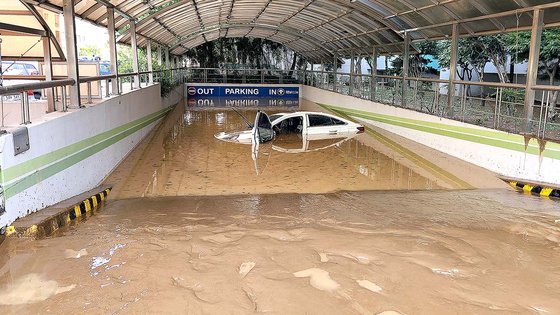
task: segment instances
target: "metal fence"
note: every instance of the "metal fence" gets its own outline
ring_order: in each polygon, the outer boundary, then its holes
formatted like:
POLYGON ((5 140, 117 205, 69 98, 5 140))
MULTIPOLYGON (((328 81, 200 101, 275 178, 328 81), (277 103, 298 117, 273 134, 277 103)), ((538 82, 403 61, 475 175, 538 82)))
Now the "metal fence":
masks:
MULTIPOLYGON (((435 78, 407 77, 382 75, 338 73, 329 71, 253 69, 195 68, 179 68, 167 70, 80 78, 80 84, 86 84, 88 92, 85 96, 85 103, 92 103, 90 83, 99 80, 105 98, 125 91, 144 87, 152 82, 197 83, 282 84, 303 84, 338 93, 403 108, 490 128, 547 140, 560 141, 560 112, 555 103, 560 90, 558 86, 535 86, 536 97, 534 105, 528 113, 525 109, 525 85, 506 83, 454 81, 454 92, 450 103, 448 93, 449 81, 435 78), (111 80, 117 80, 117 90, 113 91, 111 80)), ((67 86, 75 84, 72 79, 24 84, 0 88, 0 96, 21 95, 21 124, 30 123, 28 98, 24 95, 27 90, 54 88, 56 100, 61 105, 54 109, 65 111, 67 107, 67 86)))
POLYGON ((297 75, 301 83, 323 89, 363 99, 370 100, 389 105, 404 108, 437 116, 516 134, 520 134, 544 140, 560 141, 560 111, 555 100, 560 92, 560 86, 534 86, 536 95, 534 104, 527 114, 525 107, 525 85, 508 83, 488 82, 454 81, 454 93, 452 93, 452 103, 448 99, 448 93, 449 81, 435 78, 408 77, 381 75, 364 75, 318 71, 306 71, 297 75))

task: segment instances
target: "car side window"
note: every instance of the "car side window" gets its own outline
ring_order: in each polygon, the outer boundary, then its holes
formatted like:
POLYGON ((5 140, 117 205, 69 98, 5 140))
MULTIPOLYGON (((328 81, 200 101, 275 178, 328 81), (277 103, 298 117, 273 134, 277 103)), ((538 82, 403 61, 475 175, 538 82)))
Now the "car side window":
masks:
POLYGON ((310 127, 327 126, 336 125, 334 124, 332 118, 327 116, 321 115, 308 115, 309 121, 309 125, 310 127))
POLYGON ((335 118, 331 118, 334 125, 346 125, 346 123, 340 120, 335 118))

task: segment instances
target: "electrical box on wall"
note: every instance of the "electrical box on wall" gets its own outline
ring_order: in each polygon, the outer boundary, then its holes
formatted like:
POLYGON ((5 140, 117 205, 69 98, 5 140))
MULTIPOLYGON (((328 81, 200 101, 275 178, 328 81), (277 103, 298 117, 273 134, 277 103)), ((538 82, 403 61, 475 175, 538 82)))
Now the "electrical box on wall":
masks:
POLYGON ((14 155, 17 155, 26 151, 30 148, 28 131, 27 127, 21 127, 12 131, 14 147, 14 155))

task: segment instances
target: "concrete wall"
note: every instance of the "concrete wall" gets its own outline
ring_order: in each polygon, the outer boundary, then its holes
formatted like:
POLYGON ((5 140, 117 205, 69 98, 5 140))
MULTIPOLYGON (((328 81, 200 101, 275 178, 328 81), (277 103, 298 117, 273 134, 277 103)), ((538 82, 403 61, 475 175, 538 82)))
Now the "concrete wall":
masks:
POLYGON ((16 219, 91 189, 100 184, 103 180, 170 109, 170 105, 177 103, 182 97, 182 87, 178 88, 166 99, 160 98, 160 86, 156 84, 139 90, 135 90, 107 100, 94 106, 65 113, 53 113, 46 116, 44 121, 28 125, 30 150, 14 156, 13 137, 11 133, 0 137, 0 181, 4 190, 4 201, 6 212, 0 215, 0 228, 10 224, 16 219))
POLYGON ((396 107, 381 104, 311 87, 305 86, 302 89, 304 98, 335 109, 374 125, 474 164, 478 165, 503 176, 560 185, 560 144, 554 143, 547 143, 543 152, 539 148, 539 144, 535 139, 531 139, 526 147, 524 136, 512 134, 455 121, 396 107))

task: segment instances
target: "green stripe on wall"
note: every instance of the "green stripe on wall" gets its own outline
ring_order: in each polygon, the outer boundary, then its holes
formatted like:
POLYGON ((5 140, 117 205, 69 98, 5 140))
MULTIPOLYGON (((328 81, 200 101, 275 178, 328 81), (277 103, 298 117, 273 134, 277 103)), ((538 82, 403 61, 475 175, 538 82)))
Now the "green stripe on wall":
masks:
MULTIPOLYGON (((503 132, 450 125, 406 118, 380 114, 359 110, 344 108, 336 106, 321 104, 323 106, 332 110, 342 112, 348 115, 402 127, 406 128, 468 141, 521 152, 526 152, 535 155, 540 155, 539 148, 534 145, 529 145, 526 151, 525 146, 524 138, 520 135, 504 133, 503 132)), ((543 154, 546 158, 560 159, 560 144, 548 142, 546 149, 543 154)))
POLYGON ((139 119, 120 126, 97 135, 80 141, 73 144, 48 153, 8 168, 0 170, 0 175, 4 182, 9 182, 16 178, 59 160, 78 151, 82 150, 94 144, 104 140, 116 134, 129 129, 145 120, 151 119, 154 117, 160 117, 161 113, 165 113, 169 111, 169 107, 139 119))
POLYGON ((173 108, 169 107, 147 116, 95 136, 58 150, 19 164, 8 169, 6 171, 12 170, 13 174, 25 174, 31 165, 36 166, 36 171, 21 179, 5 187, 5 198, 7 199, 14 196, 28 188, 62 171, 67 168, 80 162, 123 139, 163 117, 173 108), (68 153, 54 163, 51 162, 55 156, 59 156, 63 152, 68 153), (47 167, 43 167, 50 163, 47 167), (89 147, 85 144, 90 144, 89 147))
MULTIPOLYGON (((369 128, 366 128, 366 133, 397 152, 398 152, 411 161, 426 171, 439 178, 451 185, 451 187, 462 189, 473 189, 473 186, 454 175, 405 147, 378 132, 369 128)), ((332 108, 324 107, 339 115, 344 118, 354 121, 350 116, 343 112, 332 108)))

